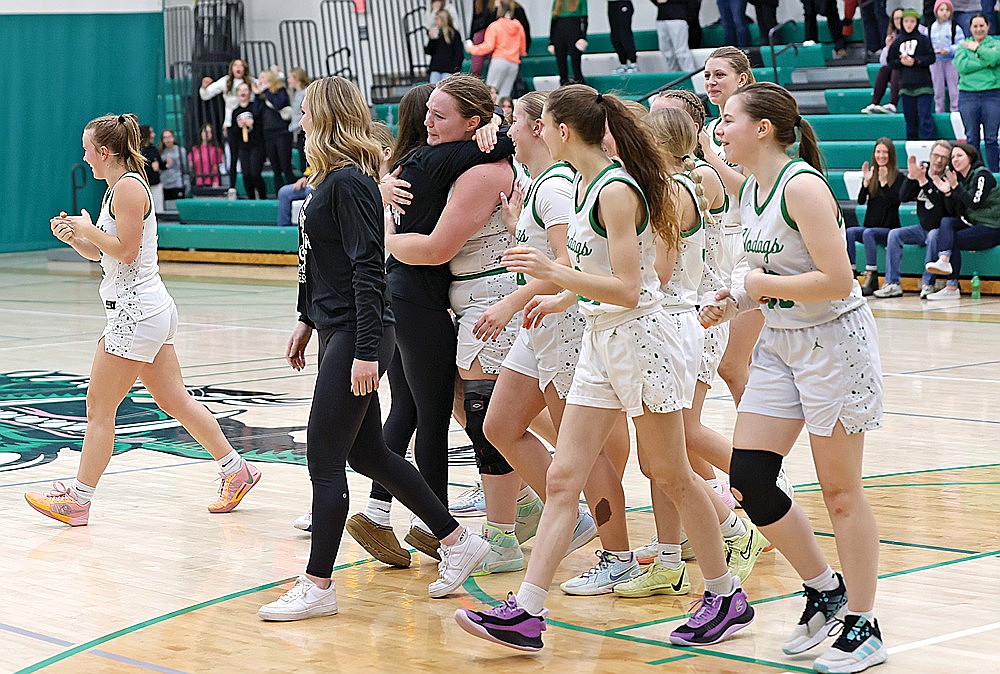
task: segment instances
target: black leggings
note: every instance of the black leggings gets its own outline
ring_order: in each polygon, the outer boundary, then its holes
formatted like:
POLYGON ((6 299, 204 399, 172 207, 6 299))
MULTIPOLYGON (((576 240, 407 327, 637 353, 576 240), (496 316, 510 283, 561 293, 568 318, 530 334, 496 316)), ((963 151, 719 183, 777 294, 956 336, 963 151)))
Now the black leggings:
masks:
MULTIPOLYGON (((456 369, 456 335, 453 321, 447 311, 430 309, 393 297, 392 307, 396 322, 396 343, 399 359, 390 368, 390 386, 392 390, 392 407, 383 430, 386 442, 391 451, 403 457, 415 428, 414 457, 421 475, 443 504, 448 502, 448 437, 453 404, 456 369)), ((374 484, 371 494, 372 498, 389 502, 391 495, 380 484, 374 484)))
POLYGON ((585 36, 582 28, 581 17, 559 17, 552 20, 550 39, 553 45, 558 68, 560 85, 568 84, 569 76, 566 61, 567 54, 571 58, 574 77, 577 83, 584 83, 584 78, 582 72, 582 53, 574 44, 585 36))
POLYGON ((275 186, 276 191, 286 184, 294 183, 296 179, 292 169, 292 135, 289 131, 269 137, 265 135, 264 144, 265 152, 274 174, 275 186))
MULTIPOLYGON (((350 463, 352 469, 383 484, 440 539, 453 532, 459 525, 410 463, 388 450, 382 438, 380 407, 377 393, 359 397, 352 394, 349 385, 354 356, 355 333, 347 331, 321 330, 319 367, 307 429, 307 462, 313 489, 313 525, 310 555, 306 573, 321 578, 330 578, 342 536, 349 508, 346 462, 350 463)), ((385 326, 379 356, 380 373, 384 371, 393 353, 394 334, 392 326, 385 326)))
POLYGON ((636 49, 632 27, 632 19, 634 12, 634 7, 631 0, 608 0, 608 16, 612 46, 615 50, 621 64, 636 63, 636 49))
POLYGON ((266 186, 261 174, 264 160, 264 152, 262 147, 248 144, 243 144, 239 149, 238 154, 246 192, 249 199, 267 199, 266 186))

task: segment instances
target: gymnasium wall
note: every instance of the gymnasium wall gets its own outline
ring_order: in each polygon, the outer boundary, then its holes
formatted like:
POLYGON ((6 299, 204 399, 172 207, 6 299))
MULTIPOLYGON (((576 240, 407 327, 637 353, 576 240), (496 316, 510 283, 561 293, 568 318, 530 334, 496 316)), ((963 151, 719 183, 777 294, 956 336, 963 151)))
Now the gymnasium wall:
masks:
MULTIPOLYGON (((161 0, 50 0, 46 1, 4 0, 0 5, 0 58, 6 76, 4 121, 0 128, 0 193, 4 197, 0 220, 0 253, 62 246, 50 234, 48 219, 59 211, 71 209, 70 169, 82 160, 81 130, 90 119, 108 112, 133 112, 157 126, 159 74, 163 72, 163 24, 161 0)), ((85 165, 88 186, 80 192, 80 204, 96 219, 103 190, 85 165)))

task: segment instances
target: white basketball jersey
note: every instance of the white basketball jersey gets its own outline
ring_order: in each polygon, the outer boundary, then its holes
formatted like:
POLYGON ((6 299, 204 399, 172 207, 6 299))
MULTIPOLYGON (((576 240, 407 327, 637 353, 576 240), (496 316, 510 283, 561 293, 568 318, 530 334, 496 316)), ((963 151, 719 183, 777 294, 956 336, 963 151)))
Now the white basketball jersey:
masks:
MULTIPOLYGON (((797 158, 785 165, 770 192, 761 203, 755 176, 749 176, 743 186, 740 197, 745 252, 750 269, 761 268, 767 273, 786 276, 797 275, 818 270, 798 230, 798 225, 790 219, 785 203, 784 191, 789 180, 801 173, 811 173, 823 179, 821 174, 803 160, 797 158)), ((859 285, 855 280, 851 293, 847 298, 822 302, 802 302, 774 298, 762 307, 767 326, 774 328, 803 328, 825 323, 865 303, 859 285)), ((838 214, 842 245, 846 246, 843 218, 838 214)))
MULTIPOLYGON (((735 230, 740 227, 740 212, 738 199, 731 198, 727 191, 725 209, 725 211, 721 218, 721 221, 724 227, 735 230)), ((722 159, 726 160, 725 148, 720 142, 715 134, 715 132, 722 118, 717 118, 710 121, 706 126, 706 131, 709 136, 711 149, 722 159)), ((742 168, 727 161, 727 164, 742 173, 742 168)))
POLYGON ((690 230, 682 231, 678 246, 677 257, 671 277, 666 284, 661 286, 661 290, 665 297, 663 306, 669 310, 683 310, 695 308, 698 300, 698 293, 702 280, 704 263, 703 258, 706 243, 704 221, 698 205, 698 199, 694 182, 687 174, 679 173, 672 176, 689 194, 698 212, 697 222, 690 230))
MULTIPOLYGON (((705 218, 705 253, 703 257, 704 265, 701 282, 698 292, 699 298, 703 293, 716 291, 727 285, 724 280, 727 276, 723 270, 724 258, 723 238, 724 234, 721 218, 731 201, 728 194, 723 190, 724 201, 721 207, 708 211, 711 217, 705 218)), ((696 167, 706 167, 715 172, 715 168, 706 162, 700 160, 696 162, 696 167)))
POLYGON ((449 267, 456 280, 466 280, 505 272, 500 262, 504 252, 514 246, 514 240, 503 223, 499 206, 491 215, 487 222, 467 241, 449 263, 449 267))
MULTIPOLYGON (((524 198, 522 210, 516 227, 515 236, 517 244, 532 247, 542 251, 551 259, 555 259, 546 230, 548 224, 561 222, 569 224, 573 211, 573 184, 576 172, 566 162, 557 162, 540 173, 531 183, 524 198), (551 219, 554 213, 562 211, 562 218, 551 219)), ((518 285, 525 285, 529 279, 525 275, 518 273, 517 278, 518 285)))
MULTIPOLYGON (((169 307, 172 301, 158 273, 157 250, 157 225, 152 196, 146 183, 138 173, 127 172, 118 180, 133 179, 139 181, 145 189, 149 200, 149 212, 144 216, 139 252, 135 261, 129 264, 120 261, 102 251, 100 260, 103 271, 103 277, 100 287, 100 295, 107 311, 118 310, 127 306, 129 311, 138 313, 132 319, 139 320, 152 316, 169 307)), ((104 232, 112 236, 117 236, 117 226, 111 208, 115 185, 106 191, 96 226, 104 232)))
MULTIPOLYGON (((606 232, 598 219, 598 202, 601 189, 613 182, 623 182, 631 186, 641 195, 645 204, 645 197, 635 181, 620 164, 614 162, 603 170, 586 189, 582 202, 575 206, 569 227, 567 245, 573 267, 588 273, 606 276, 613 275, 606 232)), ((640 291, 638 309, 643 309, 662 302, 663 297, 654 265, 656 252, 654 238, 648 211, 645 220, 637 230, 640 259, 640 291)), ((632 311, 632 309, 601 302, 578 296, 582 314, 590 316, 632 311)), ((579 201, 582 176, 577 174, 574 183, 575 201, 579 201)))

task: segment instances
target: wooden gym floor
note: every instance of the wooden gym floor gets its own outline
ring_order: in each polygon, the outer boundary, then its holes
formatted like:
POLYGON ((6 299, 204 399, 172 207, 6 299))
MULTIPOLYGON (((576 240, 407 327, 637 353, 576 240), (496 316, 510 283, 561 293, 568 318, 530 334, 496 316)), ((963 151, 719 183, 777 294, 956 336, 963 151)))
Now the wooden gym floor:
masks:
MULTIPOLYGON (((89 527, 72 529, 32 512, 21 493, 75 475, 85 419, 83 401, 90 360, 104 322, 96 264, 47 262, 43 253, 0 255, 0 565, 0 672, 377 672, 465 670, 586 672, 807 672, 820 649, 792 659, 781 654, 780 643, 801 613, 800 583, 779 555, 766 553, 745 585, 758 611, 755 624, 714 649, 683 649, 670 646, 666 636, 696 597, 629 599, 568 597, 553 589, 545 651, 530 657, 469 638, 451 620, 454 609, 502 597, 521 582, 519 573, 470 580, 461 595, 433 601, 425 593, 437 567, 418 553, 410 570, 391 570, 372 560, 346 534, 335 574, 341 615, 291 624, 262 624, 254 614, 259 605, 274 600, 304 567, 310 539, 290 525, 310 504, 303 442, 315 362, 303 374, 290 371, 281 355, 295 316, 294 269, 164 263, 163 275, 180 308, 181 324, 177 345, 187 382, 219 417, 233 443, 264 468, 263 481, 239 509, 229 515, 210 515, 204 507, 215 497, 214 468, 187 435, 156 410, 138 387, 120 411, 117 451, 98 491, 89 527)), ((885 425, 868 438, 864 479, 881 528, 881 580, 877 611, 892 658, 879 672, 988 672, 1000 654, 1000 534, 994 513, 1000 498, 1000 401, 1000 298, 929 304, 910 294, 900 299, 875 301, 886 380, 885 425)), ((800 502, 812 517, 822 545, 836 565, 833 542, 806 444, 801 442, 786 463, 800 502)), ((626 476, 633 544, 647 542, 653 530, 648 488, 633 459, 626 476)), ((721 381, 706 404, 706 422, 726 435, 736 415, 721 381)), ((455 495, 475 479, 469 456, 455 452, 451 477, 455 495)), ((596 540, 563 562, 559 581, 590 567, 596 540)), ((364 506, 368 485, 364 478, 350 474, 352 512, 364 506)), ((408 515, 397 505, 392 517, 402 535, 408 515)), ((461 431, 453 432, 453 446, 465 445, 461 431)), ((701 576, 692 562, 696 592, 701 576)))

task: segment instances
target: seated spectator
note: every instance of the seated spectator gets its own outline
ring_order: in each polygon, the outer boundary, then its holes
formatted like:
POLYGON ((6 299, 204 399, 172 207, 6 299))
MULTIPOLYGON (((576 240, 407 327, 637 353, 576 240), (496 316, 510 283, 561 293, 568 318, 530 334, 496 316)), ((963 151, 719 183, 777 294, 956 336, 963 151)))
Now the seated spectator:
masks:
MULTIPOLYGON (((947 200, 944 194, 952 189, 945 180, 945 171, 951 159, 952 147, 950 141, 939 140, 931 148, 930 161, 918 163, 912 155, 908 158, 907 175, 901 189, 900 202, 916 201, 919 224, 890 230, 887 238, 886 249, 886 272, 885 283, 873 296, 880 298, 889 298, 903 296, 900 269, 904 244, 927 246, 927 258, 924 262, 929 262, 942 218, 947 214, 947 200)), ((920 294, 921 300, 934 292, 934 275, 925 271, 922 280, 920 294)))
POLYGON ((233 111, 229 127, 229 143, 237 157, 242 171, 246 193, 250 199, 267 199, 266 187, 261 174, 264 160, 264 144, 260 121, 264 101, 259 99, 255 100, 251 98, 250 86, 241 82, 237 87, 238 105, 233 111))
POLYGON ((945 289, 927 295, 928 300, 956 299, 960 297, 958 282, 961 265, 961 250, 984 250, 1000 244, 1000 194, 995 177, 981 162, 978 151, 968 143, 956 143, 951 154, 951 170, 946 173, 946 181, 952 208, 958 217, 946 217, 942 219, 935 247, 937 259, 925 265, 926 270, 933 274, 947 277, 945 289))
POLYGON ((194 174, 194 184, 198 187, 220 187, 220 167, 224 160, 224 153, 215 141, 213 127, 210 123, 205 123, 200 130, 200 143, 191 150, 190 159, 194 174))
POLYGON ((171 129, 164 129, 161 133, 161 142, 159 148, 162 161, 161 180, 165 201, 174 201, 185 197, 189 179, 187 154, 184 148, 176 144, 175 135, 171 129))
POLYGON ((276 189, 286 184, 295 182, 295 176, 292 170, 292 135, 288 127, 293 113, 289 94, 276 65, 269 69, 262 71, 252 87, 257 99, 265 102, 259 111, 262 127, 264 151, 273 172, 276 189))
POLYGON ((454 26, 452 15, 446 10, 442 9, 437 12, 434 26, 428 29, 428 40, 424 50, 431 59, 428 67, 429 71, 429 83, 435 84, 450 75, 461 71, 464 58, 461 35, 454 26))
POLYGON ((526 37, 523 25, 513 18, 513 5, 507 0, 501 0, 498 4, 499 18, 487 27, 483 44, 474 45, 470 39, 465 45, 466 51, 473 55, 492 55, 486 81, 488 85, 496 88, 499 98, 510 97, 520 69, 521 57, 527 54, 526 37))
POLYGON ((866 269, 862 283, 862 291, 865 296, 872 295, 878 287, 877 256, 877 245, 886 245, 889 232, 900 227, 899 211, 900 191, 904 178, 899 172, 895 147, 891 139, 883 137, 877 140, 873 150, 871 162, 865 161, 862 167, 863 181, 857 199, 859 205, 868 204, 864 220, 863 227, 850 227, 846 233, 848 254, 852 265, 855 266, 855 244, 859 239, 863 241, 866 259, 866 269))
POLYGON ((907 10, 903 12, 902 25, 902 32, 897 36, 889 50, 887 61, 892 68, 900 71, 900 92, 906 126, 907 140, 928 140, 936 137, 933 113, 933 83, 930 67, 935 61, 936 57, 930 38, 925 34, 926 28, 918 25, 920 13, 915 10, 907 10), (924 28, 923 33, 917 27, 924 28))
POLYGON ((1000 129, 1000 41, 987 34, 989 25, 983 14, 975 14, 971 20, 970 29, 972 38, 962 43, 955 53, 954 64, 959 74, 959 109, 965 131, 966 141, 975 148, 979 147, 981 138, 985 142, 986 164, 992 172, 1000 171, 1000 149, 998 145, 998 133, 1000 129), (980 136, 980 125, 983 132, 980 136))
POLYGON ((141 152, 146 160, 146 177, 153 199, 153 205, 156 213, 162 213, 164 209, 164 196, 160 173, 162 166, 162 160, 157 146, 155 142, 155 131, 150 125, 140 125, 141 141, 141 152))

